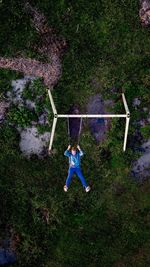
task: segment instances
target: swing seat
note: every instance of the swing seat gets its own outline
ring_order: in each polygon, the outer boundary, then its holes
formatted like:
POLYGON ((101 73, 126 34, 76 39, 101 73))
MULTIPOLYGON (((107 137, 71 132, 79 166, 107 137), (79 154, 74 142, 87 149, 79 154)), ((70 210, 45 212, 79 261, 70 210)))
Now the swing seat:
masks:
MULTIPOLYGON (((81 131, 82 118, 69 118, 68 121, 68 132, 69 138, 71 143, 75 143, 78 144, 79 140, 79 138, 81 131)), ((68 112, 68 114, 81 114, 78 106, 76 105, 72 105, 74 106, 71 106, 68 112)))

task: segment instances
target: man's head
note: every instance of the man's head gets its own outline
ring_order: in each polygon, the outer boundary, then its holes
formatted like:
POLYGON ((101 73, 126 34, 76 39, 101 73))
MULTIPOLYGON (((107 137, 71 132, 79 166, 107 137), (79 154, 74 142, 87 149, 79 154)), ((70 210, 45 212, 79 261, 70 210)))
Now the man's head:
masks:
POLYGON ((72 155, 75 155, 76 153, 76 147, 72 147, 71 150, 72 155))

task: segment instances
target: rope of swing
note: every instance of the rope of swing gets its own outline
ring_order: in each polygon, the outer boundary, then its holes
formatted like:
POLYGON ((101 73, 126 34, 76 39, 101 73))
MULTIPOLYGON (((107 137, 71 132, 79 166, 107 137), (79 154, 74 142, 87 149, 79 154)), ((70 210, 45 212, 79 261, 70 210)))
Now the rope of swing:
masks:
MULTIPOLYGON (((84 119, 80 118, 80 122, 78 135, 77 142, 77 146, 79 143, 80 137, 82 126, 82 120, 84 119)), ((68 128, 67 126, 68 130, 68 141, 70 145, 71 140, 70 131, 69 122, 69 118, 67 118, 67 124, 68 128)))
POLYGON ((70 145, 71 140, 70 133, 69 120, 69 118, 67 118, 67 124, 68 128, 67 126, 68 130, 68 142, 70 145))
POLYGON ((82 127, 82 116, 80 119, 80 123, 78 136, 77 145, 79 145, 80 136, 82 127))

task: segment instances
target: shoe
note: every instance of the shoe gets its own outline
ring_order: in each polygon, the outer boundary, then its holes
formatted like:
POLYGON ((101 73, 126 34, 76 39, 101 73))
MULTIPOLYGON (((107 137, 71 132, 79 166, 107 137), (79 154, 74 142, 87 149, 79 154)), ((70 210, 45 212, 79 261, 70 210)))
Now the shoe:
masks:
POLYGON ((85 189, 86 192, 89 192, 91 190, 90 186, 87 186, 85 189))
POLYGON ((68 188, 65 184, 64 189, 64 191, 67 192, 68 190, 68 188))

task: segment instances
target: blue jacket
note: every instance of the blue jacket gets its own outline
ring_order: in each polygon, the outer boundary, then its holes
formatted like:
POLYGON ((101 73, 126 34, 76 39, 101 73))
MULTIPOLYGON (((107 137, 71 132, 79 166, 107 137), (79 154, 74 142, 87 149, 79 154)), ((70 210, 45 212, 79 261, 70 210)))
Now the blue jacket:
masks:
POLYGON ((68 150, 67 149, 64 153, 65 156, 69 157, 69 166, 75 168, 79 168, 80 166, 80 157, 83 156, 83 151, 82 150, 78 151, 77 150, 75 155, 71 155, 73 154, 68 150))

